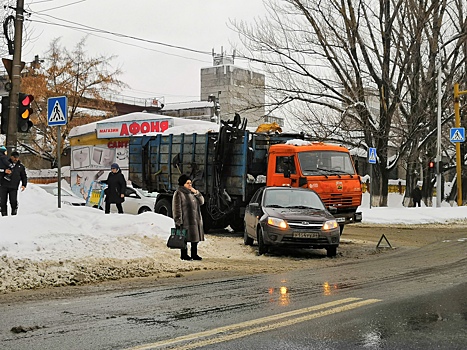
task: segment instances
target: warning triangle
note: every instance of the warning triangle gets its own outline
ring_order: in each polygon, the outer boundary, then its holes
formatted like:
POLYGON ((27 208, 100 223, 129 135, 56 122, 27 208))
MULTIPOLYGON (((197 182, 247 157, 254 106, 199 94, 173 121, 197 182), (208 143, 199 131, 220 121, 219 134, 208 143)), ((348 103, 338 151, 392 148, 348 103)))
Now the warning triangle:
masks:
POLYGON ((460 132, 458 131, 460 130, 456 130, 454 134, 453 134, 451 139, 455 141, 462 141, 463 139, 463 138, 460 132))
POLYGON ((49 122, 55 122, 66 121, 65 116, 62 110, 58 101, 55 101, 55 105, 54 106, 51 114, 49 120, 49 122))

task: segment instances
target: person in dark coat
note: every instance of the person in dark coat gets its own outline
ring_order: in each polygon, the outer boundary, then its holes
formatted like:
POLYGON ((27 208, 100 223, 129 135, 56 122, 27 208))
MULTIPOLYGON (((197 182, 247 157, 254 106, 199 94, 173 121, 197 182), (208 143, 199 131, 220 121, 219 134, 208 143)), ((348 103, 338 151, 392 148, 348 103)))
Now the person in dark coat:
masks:
POLYGON ((172 208, 173 217, 176 227, 188 230, 187 231, 187 242, 190 242, 191 248, 191 258, 188 254, 187 249, 181 249, 181 260, 202 260, 197 251, 198 244, 200 241, 204 241, 204 235, 203 222, 201 212, 201 207, 204 203, 204 198, 199 191, 192 187, 192 181, 187 175, 183 174, 178 179, 179 188, 175 192, 173 197, 172 208))
POLYGON ((118 164, 114 162, 111 166, 111 171, 108 176, 107 180, 101 182, 108 184, 105 190, 106 197, 105 198, 105 214, 110 214, 110 207, 112 203, 116 204, 117 209, 119 214, 123 214, 123 209, 122 204, 124 200, 126 188, 126 181, 124 177, 118 164))
POLYGON ((0 210, 2 216, 8 216, 7 205, 9 198, 11 209, 11 215, 16 215, 18 208, 18 202, 17 198, 18 194, 18 188, 21 181, 21 191, 25 191, 27 184, 27 178, 26 171, 24 166, 21 162, 19 158, 19 152, 13 151, 9 160, 10 165, 11 173, 8 177, 3 177, 0 181, 0 210))
POLYGON ((416 186, 412 192, 412 196, 414 204, 414 207, 419 206, 417 207, 421 207, 421 205, 422 193, 420 188, 417 184, 416 186))
POLYGON ((8 180, 9 176, 12 172, 11 167, 12 169, 12 165, 7 156, 7 149, 4 145, 0 146, 0 182, 6 175, 8 180))

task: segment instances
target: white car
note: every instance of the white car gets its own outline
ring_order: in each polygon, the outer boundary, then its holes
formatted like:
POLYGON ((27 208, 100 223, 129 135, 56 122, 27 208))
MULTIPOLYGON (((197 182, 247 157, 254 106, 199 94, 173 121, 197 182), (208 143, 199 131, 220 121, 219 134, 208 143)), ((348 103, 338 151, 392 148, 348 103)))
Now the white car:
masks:
MULTIPOLYGON (((61 201, 63 204, 75 206, 85 206, 86 204, 86 200, 85 200, 81 197, 76 196, 74 193, 66 189, 62 188, 61 189, 61 201)), ((56 183, 52 184, 38 185, 39 187, 43 189, 48 193, 55 196, 58 196, 58 187, 56 183)))
MULTIPOLYGON (((124 213, 128 214, 132 214, 136 215, 144 212, 153 211, 156 199, 152 193, 145 193, 143 190, 127 186, 125 194, 125 200, 122 205, 124 213)), ((111 204, 111 212, 116 214, 117 210, 115 204, 111 204)), ((104 208, 105 204, 105 197, 101 203, 101 208, 104 208)))

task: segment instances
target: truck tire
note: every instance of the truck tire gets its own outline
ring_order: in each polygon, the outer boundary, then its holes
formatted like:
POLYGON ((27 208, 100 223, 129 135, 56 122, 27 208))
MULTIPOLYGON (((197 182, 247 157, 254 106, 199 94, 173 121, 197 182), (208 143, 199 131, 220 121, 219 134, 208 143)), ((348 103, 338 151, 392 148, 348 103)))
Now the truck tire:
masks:
POLYGON ((262 228, 258 228, 257 236, 258 246, 258 254, 261 255, 268 253, 269 249, 269 247, 264 243, 263 236, 263 232, 262 228))
POLYGON ((327 252, 327 257, 335 257, 337 254, 337 247, 335 246, 331 246, 326 248, 327 252))
POLYGON ((169 199, 165 198, 162 199, 156 203, 154 210, 156 213, 171 217, 173 217, 172 208, 172 203, 169 199))
POLYGON ((246 224, 244 224, 244 244, 248 246, 252 246, 254 241, 254 239, 248 236, 246 228, 246 224))

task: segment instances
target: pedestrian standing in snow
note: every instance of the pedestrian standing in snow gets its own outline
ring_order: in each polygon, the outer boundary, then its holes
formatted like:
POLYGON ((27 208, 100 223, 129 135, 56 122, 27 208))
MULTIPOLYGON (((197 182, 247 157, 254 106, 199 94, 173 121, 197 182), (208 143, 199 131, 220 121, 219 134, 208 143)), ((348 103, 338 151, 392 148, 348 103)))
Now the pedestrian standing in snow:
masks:
POLYGON ((12 169, 12 165, 7 156, 7 149, 4 145, 0 146, 0 182, 5 176, 9 177, 12 172, 11 167, 12 169))
POLYGON ((21 162, 19 158, 19 154, 17 151, 13 151, 9 160, 11 174, 7 175, 9 177, 3 177, 0 181, 0 210, 2 216, 7 216, 8 214, 7 208, 8 200, 10 201, 11 215, 16 215, 18 208, 18 202, 17 198, 18 192, 18 188, 21 181, 21 191, 25 191, 27 184, 27 178, 26 171, 24 166, 21 162))
POLYGON ((111 171, 108 176, 107 180, 101 182, 108 184, 105 190, 105 214, 110 214, 110 207, 112 203, 116 204, 117 209, 119 214, 123 214, 123 209, 122 204, 124 200, 126 188, 126 181, 124 177, 118 164, 114 162, 111 166, 111 171))
POLYGON ((200 241, 204 241, 204 235, 203 222, 201 212, 201 207, 204 203, 204 198, 199 191, 192 187, 192 181, 187 175, 183 174, 178 179, 179 188, 174 193, 172 206, 173 218, 177 228, 188 230, 186 240, 191 244, 191 258, 188 254, 187 249, 181 249, 181 260, 202 260, 197 251, 198 244, 200 241))
POLYGON ((421 205, 422 193, 420 188, 417 184, 416 186, 412 192, 412 196, 414 204, 414 207, 421 207, 421 205))

